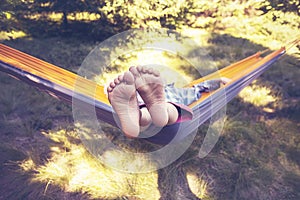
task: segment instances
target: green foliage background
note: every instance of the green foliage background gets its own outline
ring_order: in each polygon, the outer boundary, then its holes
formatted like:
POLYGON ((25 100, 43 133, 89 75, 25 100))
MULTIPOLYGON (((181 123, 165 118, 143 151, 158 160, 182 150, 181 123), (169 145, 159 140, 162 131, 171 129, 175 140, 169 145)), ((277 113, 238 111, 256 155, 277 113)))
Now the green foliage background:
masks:
POLYGON ((273 21, 278 21, 284 24, 291 24, 299 28, 299 20, 285 18, 285 13, 293 13, 299 17, 299 1, 278 0, 260 1, 242 1, 223 0, 205 1, 190 1, 192 0, 178 1, 174 0, 166 1, 148 0, 150 1, 136 0, 119 0, 115 1, 105 0, 91 0, 79 1, 68 0, 64 1, 44 0, 26 0, 22 1, 14 0, 1 0, 0 16, 2 30, 26 30, 26 32, 34 36, 65 35, 83 35, 100 39, 107 34, 112 34, 132 28, 141 28, 150 26, 177 29, 183 26, 202 28, 224 28, 221 24, 224 18, 246 16, 251 17, 254 15, 271 15, 273 21), (96 18, 82 20, 74 19, 70 20, 67 16, 74 15, 79 12, 85 12, 91 14, 95 14, 96 18), (58 13, 63 15, 60 19, 50 19, 48 14, 58 13), (263 11, 261 13, 257 12, 259 10, 263 11))

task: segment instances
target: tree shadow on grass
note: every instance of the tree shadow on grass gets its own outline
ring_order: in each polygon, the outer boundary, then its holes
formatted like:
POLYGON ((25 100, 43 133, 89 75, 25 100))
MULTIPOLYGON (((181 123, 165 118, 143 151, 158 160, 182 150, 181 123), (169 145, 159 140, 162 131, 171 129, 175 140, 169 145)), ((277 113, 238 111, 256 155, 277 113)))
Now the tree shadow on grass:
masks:
MULTIPOLYGON (((37 172, 33 170, 25 171, 21 169, 20 164, 28 159, 28 155, 26 155, 20 151, 13 148, 9 146, 0 144, 0 182, 1 186, 0 191, 1 193, 0 198, 9 200, 18 199, 41 199, 45 200, 56 199, 89 199, 88 194, 83 194, 79 192, 67 192, 62 188, 53 184, 50 179, 48 183, 43 183, 32 181, 33 178, 37 172)), ((36 159, 41 159, 40 157, 36 159)))
POLYGON ((35 38, 58 37, 68 38, 70 37, 88 41, 102 41, 111 36, 125 29, 118 29, 111 24, 107 22, 95 21, 70 21, 67 26, 64 25, 59 22, 55 22, 48 20, 43 20, 23 19, 22 21, 23 31, 30 36, 35 38))

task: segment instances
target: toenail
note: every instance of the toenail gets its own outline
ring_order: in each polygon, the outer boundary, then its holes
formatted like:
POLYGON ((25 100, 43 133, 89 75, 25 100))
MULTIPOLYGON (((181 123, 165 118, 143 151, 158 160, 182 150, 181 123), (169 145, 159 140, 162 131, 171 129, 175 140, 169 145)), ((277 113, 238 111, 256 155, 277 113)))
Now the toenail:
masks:
POLYGON ((118 78, 119 81, 122 81, 123 77, 123 75, 119 75, 118 78))
POLYGON ((115 84, 119 84, 121 82, 116 78, 114 81, 115 84))

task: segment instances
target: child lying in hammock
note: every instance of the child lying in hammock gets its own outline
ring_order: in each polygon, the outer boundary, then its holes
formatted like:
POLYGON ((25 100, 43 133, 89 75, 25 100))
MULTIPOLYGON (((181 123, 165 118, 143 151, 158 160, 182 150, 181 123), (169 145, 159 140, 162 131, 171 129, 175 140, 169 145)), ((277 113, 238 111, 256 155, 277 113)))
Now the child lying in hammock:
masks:
POLYGON ((206 81, 189 88, 175 88, 173 84, 165 85, 164 84, 159 72, 151 68, 137 66, 139 67, 132 67, 122 75, 120 75, 107 87, 108 98, 113 108, 120 120, 121 128, 125 135, 132 137, 138 137, 141 128, 147 127, 152 123, 157 126, 160 127, 173 124, 180 121, 192 118, 192 112, 188 105, 200 98, 202 92, 208 92, 219 88, 221 84, 225 84, 230 80, 226 78, 206 81), (182 109, 186 114, 182 115, 182 109))

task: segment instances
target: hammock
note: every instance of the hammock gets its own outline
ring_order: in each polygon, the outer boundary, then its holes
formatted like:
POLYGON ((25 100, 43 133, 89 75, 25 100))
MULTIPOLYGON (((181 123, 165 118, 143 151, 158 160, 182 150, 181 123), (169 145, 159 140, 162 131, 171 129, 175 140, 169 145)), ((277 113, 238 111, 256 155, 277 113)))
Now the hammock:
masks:
MULTIPOLYGON (((99 85, 92 81, 79 76, 71 72, 14 49, 0 43, 0 70, 5 72, 19 79, 69 103, 72 103, 72 98, 74 97, 81 102, 94 105, 96 111, 97 117, 101 120, 114 126, 117 126, 113 116, 113 110, 104 92, 104 86, 99 85), (76 84, 76 90, 73 89, 76 84)), ((281 56, 285 53, 285 46, 263 57, 262 56, 263 52, 259 52, 253 55, 220 70, 190 83, 187 87, 205 80, 221 77, 226 77, 232 80, 224 87, 209 93, 203 93, 202 97, 196 102, 188 106, 193 110, 194 114, 193 120, 164 127, 159 133, 144 139, 154 143, 165 144, 171 141, 174 142, 179 141, 189 135, 231 100, 245 87, 265 71, 273 63, 281 56), (224 102, 224 93, 226 97, 224 102)), ((300 41, 298 40, 292 43, 294 44, 300 41)))

